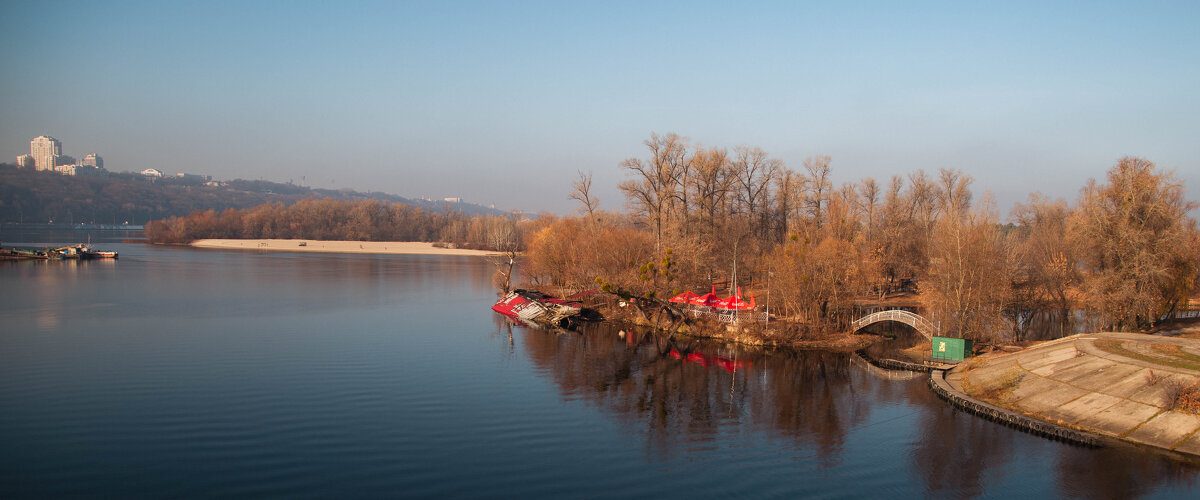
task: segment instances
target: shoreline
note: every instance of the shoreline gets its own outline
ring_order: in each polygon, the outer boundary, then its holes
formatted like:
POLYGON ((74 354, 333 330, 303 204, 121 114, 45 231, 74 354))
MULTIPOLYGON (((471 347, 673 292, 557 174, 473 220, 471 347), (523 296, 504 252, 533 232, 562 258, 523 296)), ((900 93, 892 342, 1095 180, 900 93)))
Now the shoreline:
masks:
POLYGON ((432 242, 380 242, 358 241, 331 241, 300 239, 200 239, 186 245, 197 248, 283 252, 402 255, 432 255, 477 256, 481 257, 501 255, 501 253, 492 251, 434 247, 432 242))
POLYGON ((1200 370, 1171 366, 1161 359, 1129 357, 1114 349, 1106 350, 1096 343, 1119 343, 1134 353, 1160 343, 1192 351, 1200 348, 1200 341, 1140 334, 1111 332, 1076 335, 1042 343, 1016 352, 965 362, 945 372, 943 381, 935 375, 930 384, 940 385, 959 399, 970 402, 969 411, 1040 433, 1088 445, 1101 445, 1107 441, 1143 446, 1193 460, 1200 458, 1200 416, 1173 407, 1167 394, 1169 384, 1157 381, 1174 379, 1186 385, 1200 379, 1200 370))

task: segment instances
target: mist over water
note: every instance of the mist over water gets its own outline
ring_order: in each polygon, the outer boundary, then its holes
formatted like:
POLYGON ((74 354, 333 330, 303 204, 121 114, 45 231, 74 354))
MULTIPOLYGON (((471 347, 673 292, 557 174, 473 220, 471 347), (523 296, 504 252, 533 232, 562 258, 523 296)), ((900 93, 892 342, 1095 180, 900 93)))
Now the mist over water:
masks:
MULTIPOLYGON (((836 353, 785 350, 766 352, 631 332, 623 337, 607 324, 565 334, 513 326, 492 312, 491 269, 482 258, 430 256, 358 256, 211 251, 118 242, 128 236, 92 233, 94 246, 121 252, 117 262, 0 262, 0 444, 0 497, 119 496, 176 497, 248 495, 302 497, 682 497, 942 497, 1009 496, 1118 498, 1188 496, 1200 489, 1196 467, 1133 448, 1084 449, 1032 436, 954 410, 929 392, 922 378, 893 377, 836 353)), ((3 245, 73 243, 87 238, 77 232, 19 231, 0 229, 3 245)))

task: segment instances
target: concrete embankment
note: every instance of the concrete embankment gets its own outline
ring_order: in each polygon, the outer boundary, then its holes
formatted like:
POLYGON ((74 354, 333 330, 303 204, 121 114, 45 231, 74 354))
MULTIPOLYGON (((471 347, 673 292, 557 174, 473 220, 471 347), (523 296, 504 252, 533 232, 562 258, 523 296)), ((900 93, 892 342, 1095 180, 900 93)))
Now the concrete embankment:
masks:
POLYGON ((930 385, 943 397, 968 410, 1041 434, 1083 444, 1096 444, 1108 437, 1200 458, 1200 416, 1175 409, 1170 393, 1200 380, 1200 340, 1122 333, 1100 333, 1074 336, 1041 344, 1016 352, 968 362, 946 373, 944 378, 935 373, 930 385))

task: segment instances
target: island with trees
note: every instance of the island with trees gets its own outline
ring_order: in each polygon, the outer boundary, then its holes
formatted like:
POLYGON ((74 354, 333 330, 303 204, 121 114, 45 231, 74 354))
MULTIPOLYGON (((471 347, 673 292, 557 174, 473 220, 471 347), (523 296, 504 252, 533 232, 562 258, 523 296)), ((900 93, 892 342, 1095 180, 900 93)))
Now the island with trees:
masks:
POLYGON ((526 235, 525 279, 531 284, 566 294, 602 285, 608 290, 659 301, 687 290, 707 291, 714 285, 732 295, 741 286, 783 324, 804 326, 754 329, 760 342, 784 344, 842 334, 864 309, 897 305, 897 297, 938 324, 943 335, 989 342, 1019 342, 1031 338, 1030 326, 1033 315, 1053 316, 1053 331, 1035 336, 1054 338, 1071 334, 1080 326, 1095 330, 1147 330, 1194 305, 1200 279, 1200 234, 1189 212, 1196 208, 1175 175, 1142 158, 1120 157, 1102 180, 1087 183, 1073 204, 1033 193, 1003 221, 991 199, 973 194, 973 178, 956 169, 941 169, 935 175, 920 170, 881 181, 869 178, 835 187, 831 181, 831 157, 810 157, 795 171, 757 147, 701 147, 676 134, 653 135, 645 141, 646 155, 620 163, 628 178, 619 186, 630 211, 623 213, 601 211, 591 192, 591 175, 581 173, 570 196, 581 203, 581 215, 540 222, 535 233, 526 235))
MULTIPOLYGON (((919 170, 880 181, 869 177, 835 187, 831 181, 832 159, 827 156, 809 157, 796 171, 758 147, 701 147, 676 134, 653 135, 644 142, 647 155, 620 163, 628 178, 619 185, 629 211, 604 211, 592 191, 592 175, 580 173, 568 196, 580 202, 579 214, 565 217, 482 214, 469 215, 371 199, 304 198, 289 205, 278 201, 243 209, 204 210, 149 223, 146 238, 154 243, 182 243, 207 238, 433 242, 445 246, 521 254, 519 269, 523 285, 563 296, 594 289, 657 309, 670 308, 665 299, 684 292, 719 289, 732 296, 739 287, 777 322, 748 322, 736 328, 714 328, 706 334, 765 344, 795 344, 847 334, 854 319, 869 310, 901 306, 916 310, 937 324, 942 335, 988 342, 1014 342, 1066 336, 1080 329, 1144 331, 1194 306, 1200 283, 1200 231, 1189 213, 1196 207, 1175 175, 1142 158, 1120 157, 1103 178, 1084 184, 1074 204, 1033 193, 1003 221, 991 198, 975 196, 972 177, 959 170, 943 169, 934 174, 919 170), (1033 317, 1052 318, 1050 332, 1030 332, 1033 317)), ((677 329, 680 322, 643 315, 644 322, 677 329)))

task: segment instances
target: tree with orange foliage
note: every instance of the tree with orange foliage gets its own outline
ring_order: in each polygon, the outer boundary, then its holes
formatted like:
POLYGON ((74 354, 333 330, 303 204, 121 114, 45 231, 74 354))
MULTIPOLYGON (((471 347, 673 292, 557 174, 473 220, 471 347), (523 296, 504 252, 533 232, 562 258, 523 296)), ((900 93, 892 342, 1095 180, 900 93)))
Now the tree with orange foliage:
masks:
POLYGON ((1012 282, 1005 242, 989 200, 980 207, 972 210, 962 203, 947 205, 938 219, 930 249, 930 270, 924 286, 926 306, 930 309, 934 320, 940 323, 942 335, 981 340, 991 340, 1004 330, 1004 312, 1009 302, 1012 282))
POLYGON ((770 258, 771 266, 775 277, 772 283, 773 290, 780 298, 785 314, 797 316, 801 320, 816 323, 834 324, 845 323, 853 300, 866 292, 870 285, 871 263, 852 242, 831 236, 825 238, 817 244, 793 234, 788 244, 777 246, 770 258))
MULTIPOLYGON (((1030 195, 1028 203, 1015 205, 1011 216, 1017 225, 1012 234, 1012 258, 1014 262, 1014 286, 1020 299, 1012 305, 1015 315, 1031 315, 1038 309, 1052 308, 1057 310, 1059 325, 1058 336, 1070 335, 1071 311, 1073 305, 1071 290, 1080 283, 1077 253, 1070 241, 1065 236, 1071 212, 1064 200, 1050 200, 1037 193, 1030 195)), ((1014 327, 1014 340, 1020 340, 1024 333, 1019 324, 1014 327)))
POLYGON ((1183 184, 1170 172, 1159 171, 1151 161, 1125 156, 1107 174, 1108 184, 1097 184, 1093 179, 1082 191, 1077 212, 1070 222, 1070 234, 1080 249, 1085 272, 1083 283, 1089 309, 1107 318, 1113 327, 1126 329, 1150 327, 1164 314, 1185 303, 1196 288, 1200 257, 1196 251, 1196 221, 1186 214, 1197 205, 1186 200, 1183 184))

